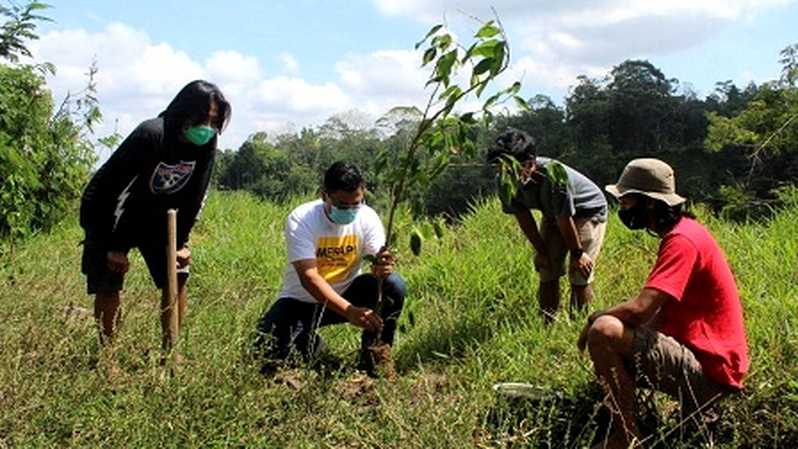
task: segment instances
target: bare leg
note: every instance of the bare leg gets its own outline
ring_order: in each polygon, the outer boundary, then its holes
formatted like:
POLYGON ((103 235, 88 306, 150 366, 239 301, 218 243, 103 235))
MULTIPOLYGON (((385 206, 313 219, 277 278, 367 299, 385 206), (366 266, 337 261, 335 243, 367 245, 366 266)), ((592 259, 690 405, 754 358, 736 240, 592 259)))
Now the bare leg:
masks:
POLYGON ((540 282, 538 293, 540 309, 546 324, 548 324, 552 322, 559 306, 559 279, 547 282, 540 282))
POLYGON ((607 391, 610 402, 609 407, 614 419, 614 430, 608 439, 593 448, 628 448, 635 441, 640 441, 635 405, 635 384, 624 364, 624 358, 631 357, 633 350, 634 330, 613 316, 600 316, 593 324, 588 333, 588 347, 598 379, 607 391))
POLYGON ((577 285, 571 284, 571 293, 570 312, 573 313, 584 311, 586 307, 592 300, 594 295, 591 284, 583 285, 577 285))
POLYGON ((98 324, 101 344, 110 343, 113 339, 119 318, 120 294, 118 290, 112 291, 98 291, 95 297, 94 308, 94 317, 98 324))

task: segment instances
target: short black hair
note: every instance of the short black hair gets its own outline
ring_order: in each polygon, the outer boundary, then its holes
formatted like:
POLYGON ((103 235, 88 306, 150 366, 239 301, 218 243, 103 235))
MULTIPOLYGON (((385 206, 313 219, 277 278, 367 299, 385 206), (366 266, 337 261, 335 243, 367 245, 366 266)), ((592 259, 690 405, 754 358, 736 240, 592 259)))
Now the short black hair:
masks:
POLYGON ((495 144, 489 152, 486 159, 488 163, 496 163, 502 156, 510 156, 522 163, 530 159, 534 161, 536 158, 536 143, 534 138, 523 131, 509 127, 495 139, 495 144))
POLYGON ((354 192, 365 184, 364 180, 359 170, 355 165, 342 161, 337 161, 330 166, 326 171, 324 175, 323 184, 324 191, 331 193, 337 191, 354 192))
POLYGON ((231 113, 231 106, 217 85, 204 80, 195 80, 183 87, 159 116, 165 119, 167 128, 174 133, 188 126, 203 122, 207 119, 211 102, 216 102, 218 117, 212 125, 221 133, 226 127, 230 119, 231 113))

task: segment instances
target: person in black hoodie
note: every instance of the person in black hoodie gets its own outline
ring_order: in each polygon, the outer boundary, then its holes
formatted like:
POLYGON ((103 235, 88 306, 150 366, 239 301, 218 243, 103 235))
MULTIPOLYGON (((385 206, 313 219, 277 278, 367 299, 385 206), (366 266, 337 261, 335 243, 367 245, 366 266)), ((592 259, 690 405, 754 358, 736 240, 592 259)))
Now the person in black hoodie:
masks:
MULTIPOLYGON (((182 322, 187 308, 187 280, 191 254, 187 243, 190 232, 204 201, 211 176, 217 144, 217 136, 223 131, 230 119, 231 107, 218 87, 206 81, 198 80, 185 85, 159 117, 143 122, 128 136, 93 176, 82 195, 80 211, 80 223, 85 232, 82 272, 87 276, 87 294, 95 295, 94 314, 100 329, 100 341, 104 343, 112 339, 119 316, 120 292, 129 264, 127 254, 131 248, 137 247, 145 260, 152 278, 158 288, 165 288, 167 270, 164 250, 167 238, 166 211, 172 208, 177 209, 178 323, 182 322)), ((162 311, 161 320, 165 341, 169 333, 168 316, 162 311)))

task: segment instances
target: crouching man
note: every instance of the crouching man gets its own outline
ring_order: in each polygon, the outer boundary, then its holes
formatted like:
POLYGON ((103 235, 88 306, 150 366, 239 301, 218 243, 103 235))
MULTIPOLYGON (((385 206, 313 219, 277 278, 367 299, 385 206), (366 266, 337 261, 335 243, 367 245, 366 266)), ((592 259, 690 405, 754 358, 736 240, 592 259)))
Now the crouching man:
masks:
POLYGON ((385 233, 380 219, 375 211, 363 203, 365 183, 357 167, 343 162, 336 162, 325 172, 321 199, 306 203, 293 210, 287 218, 284 233, 287 245, 288 263, 284 272, 282 288, 277 300, 259 321, 255 347, 266 359, 265 370, 273 369, 275 361, 282 361, 294 354, 310 360, 324 351, 324 344, 317 332, 319 327, 347 322, 362 329, 360 366, 373 376, 382 374, 390 378, 394 375, 390 349, 394 339, 396 324, 403 306, 405 291, 404 281, 394 270, 394 257, 385 247, 385 233), (364 256, 374 256, 371 273, 360 273, 364 256), (377 305, 380 285, 382 289, 382 302, 377 305))
POLYGON ((578 340, 579 349, 588 348, 597 376, 608 392, 613 419, 613 430, 609 437, 594 448, 618 448, 639 447, 640 438, 635 407, 635 387, 644 387, 662 391, 680 401, 683 418, 697 418, 708 404, 728 394, 742 389, 744 377, 749 368, 748 348, 740 300, 734 277, 722 251, 708 230, 681 208, 686 199, 675 193, 674 173, 670 166, 656 159, 636 159, 627 165, 616 184, 605 187, 620 202, 619 217, 629 229, 653 231, 661 239, 656 262, 643 288, 635 298, 591 315, 578 340))

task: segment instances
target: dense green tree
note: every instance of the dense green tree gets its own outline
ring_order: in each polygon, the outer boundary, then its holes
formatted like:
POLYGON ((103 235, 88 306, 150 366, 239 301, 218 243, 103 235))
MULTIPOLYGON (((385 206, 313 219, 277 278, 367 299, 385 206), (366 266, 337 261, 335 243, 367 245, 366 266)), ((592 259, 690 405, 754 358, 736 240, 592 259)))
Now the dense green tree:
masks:
MULTIPOLYGON (((742 88, 729 81, 718 82, 714 91, 702 100, 687 85, 669 77, 648 61, 624 61, 602 78, 578 77, 563 107, 542 94, 526 100, 528 107, 510 115, 496 116, 490 125, 467 128, 467 139, 477 150, 476 158, 453 152, 446 157, 451 165, 424 188, 406 193, 408 202, 417 213, 459 215, 479 196, 495 193, 494 173, 481 162, 497 133, 509 126, 522 129, 537 139, 539 155, 557 158, 588 175, 599 185, 614 182, 627 161, 639 157, 657 157, 668 161, 679 173, 679 190, 694 200, 707 202, 719 209, 740 210, 753 204, 768 204, 776 197, 773 190, 792 182, 798 175, 795 96, 796 45, 782 51, 783 74, 779 80, 757 86, 752 83, 742 88)), ((372 194, 368 200, 381 209, 387 208, 384 167, 392 159, 376 155, 399 154, 413 137, 423 114, 417 108, 395 107, 371 124, 351 117, 363 117, 353 112, 332 117, 318 128, 305 128, 297 133, 278 136, 271 140, 257 134, 230 158, 219 179, 222 186, 248 188, 268 197, 276 198, 315 189, 321 172, 335 160, 346 159, 358 164, 366 174, 372 194)), ((415 156, 420 167, 436 162, 424 150, 415 156)))
POLYGON ((247 139, 238 150, 225 164, 220 172, 218 180, 220 188, 249 190, 262 197, 277 200, 283 200, 293 195, 302 194, 316 190, 318 186, 317 178, 314 172, 307 167, 291 163, 291 159, 284 149, 278 148, 269 142, 267 134, 260 132, 254 134, 247 139))
POLYGON ((36 38, 35 25, 42 17, 34 13, 46 7, 36 1, 22 7, 11 3, 6 7, 0 7, 0 16, 6 20, 0 27, 0 236, 19 237, 53 225, 71 210, 87 178, 95 158, 91 138, 92 126, 101 118, 94 92, 93 78, 97 68, 90 68, 88 86, 83 92, 67 96, 57 109, 45 82, 45 75, 55 72, 51 64, 18 64, 20 56, 31 56, 24 43, 36 38))

